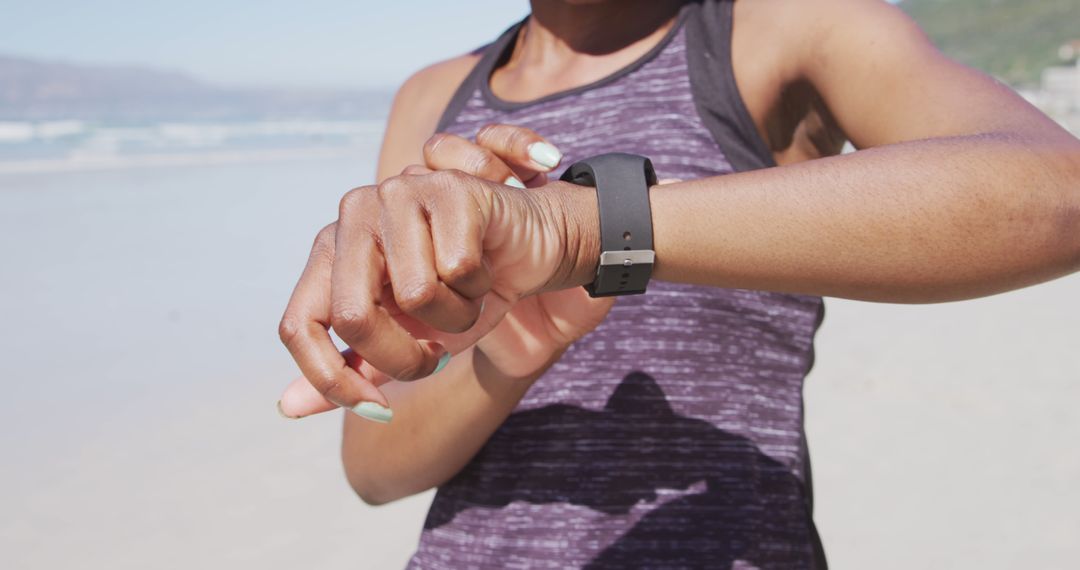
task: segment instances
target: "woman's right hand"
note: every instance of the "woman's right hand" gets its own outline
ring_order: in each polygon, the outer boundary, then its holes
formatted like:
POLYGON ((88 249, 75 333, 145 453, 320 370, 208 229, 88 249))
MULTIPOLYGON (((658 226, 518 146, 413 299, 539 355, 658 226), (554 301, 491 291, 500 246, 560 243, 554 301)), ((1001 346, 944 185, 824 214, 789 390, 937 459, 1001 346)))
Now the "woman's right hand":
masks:
MULTIPOLYGON (((603 320, 613 303, 612 299, 591 299, 582 287, 575 287, 524 296, 504 294, 494 296, 502 307, 493 307, 488 319, 488 332, 467 342, 476 348, 472 354, 483 359, 473 365, 481 365, 502 377, 535 379, 573 342, 593 329, 603 320)), ((409 178, 429 176, 436 170, 457 170, 469 175, 462 178, 486 185, 506 184, 513 187, 499 190, 510 195, 519 192, 531 192, 526 187, 562 192, 547 185, 547 173, 559 164, 561 155, 554 147, 528 129, 504 125, 494 125, 481 131, 475 142, 451 135, 436 135, 424 145, 425 166, 418 164, 407 167, 399 178, 399 185, 409 184, 409 178)), ((299 377, 287 387, 279 404, 279 411, 288 417, 302 417, 336 408, 339 404, 331 401, 308 377, 299 377)), ((294 294, 282 323, 292 314, 293 330, 298 315, 326 309, 325 304, 334 302, 310 284, 318 284, 318 277, 305 274, 297 288, 303 295, 294 294)), ((364 381, 368 401, 380 403, 373 389, 394 379, 351 349, 341 354, 347 367, 353 369, 364 381)), ((316 243, 309 265, 325 273, 338 255, 333 248, 341 222, 325 227, 316 243)), ((388 313, 398 320, 399 326, 410 325, 405 332, 419 339, 430 333, 449 342, 454 335, 393 311, 393 297, 381 299, 388 313)), ((544 235, 519 235, 521 240, 545 243, 544 235)), ((552 223, 565 223, 564 213, 555 216, 552 223)), ((482 257, 481 262, 489 265, 495 261, 482 257)), ((336 381, 323 378, 323 385, 336 381)), ((373 212, 364 210, 363 215, 374 216, 373 212)), ((291 335, 289 339, 295 344, 297 336, 291 335)), ((557 261, 564 263, 563 253, 557 261)), ((326 325, 316 320, 313 325, 326 325)))
MULTIPOLYGON (((533 377, 540 373, 572 343, 592 330, 601 323, 614 303, 614 298, 592 299, 582 287, 529 296, 519 301, 496 327, 475 345, 498 371, 508 376, 518 378, 533 377)), ((535 188, 548 183, 548 175, 561 161, 561 153, 541 136, 529 129, 511 125, 498 124, 485 127, 479 131, 475 141, 444 133, 433 135, 424 146, 425 166, 432 170, 457 169, 481 178, 523 188, 535 188)))

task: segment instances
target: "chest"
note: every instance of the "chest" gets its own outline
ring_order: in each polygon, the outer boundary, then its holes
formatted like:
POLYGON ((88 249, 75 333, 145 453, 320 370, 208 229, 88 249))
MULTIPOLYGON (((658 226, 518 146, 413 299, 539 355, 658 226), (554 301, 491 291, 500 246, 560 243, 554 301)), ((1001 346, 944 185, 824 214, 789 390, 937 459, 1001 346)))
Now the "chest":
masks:
POLYGON ((564 153, 563 166, 592 155, 615 151, 636 153, 650 157, 660 178, 694 179, 729 173, 733 170, 724 153, 699 118, 691 89, 683 38, 678 34, 659 55, 635 69, 597 85, 562 92, 554 96, 541 96, 527 104, 511 103, 498 99, 484 84, 475 90, 447 130, 464 137, 470 137, 487 123, 502 123, 524 125, 543 135, 564 153))

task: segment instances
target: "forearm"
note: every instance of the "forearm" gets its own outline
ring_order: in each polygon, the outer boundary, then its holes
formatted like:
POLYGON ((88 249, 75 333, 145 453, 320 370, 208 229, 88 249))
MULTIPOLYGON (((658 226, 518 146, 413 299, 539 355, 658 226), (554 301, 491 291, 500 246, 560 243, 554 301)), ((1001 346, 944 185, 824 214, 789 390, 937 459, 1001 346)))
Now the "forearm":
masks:
POLYGON ((510 378, 500 373, 478 349, 474 348, 456 356, 444 370, 430 377, 411 383, 393 382, 383 387, 395 410, 393 422, 383 425, 367 421, 349 414, 345 415, 342 457, 349 482, 363 500, 372 504, 382 504, 440 485, 458 472, 471 459, 514 408, 539 373, 529 378, 510 378))
MULTIPOLYGON (((657 262, 653 276, 660 280, 890 302, 933 302, 970 298, 1016 288, 1075 271, 1080 263, 1080 163, 1074 138, 1039 141, 1004 136, 982 135, 904 143, 822 160, 653 188, 651 194, 657 262)), ((584 206, 595 216, 595 202, 584 206)))

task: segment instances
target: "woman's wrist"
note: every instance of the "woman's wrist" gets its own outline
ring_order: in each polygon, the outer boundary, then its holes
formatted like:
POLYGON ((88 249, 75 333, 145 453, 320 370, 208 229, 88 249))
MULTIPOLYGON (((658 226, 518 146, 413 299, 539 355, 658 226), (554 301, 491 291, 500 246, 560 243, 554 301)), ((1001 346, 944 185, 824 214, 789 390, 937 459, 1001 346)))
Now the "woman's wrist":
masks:
MULTIPOLYGON (((555 273, 544 290, 557 290, 586 285, 595 281, 602 247, 600 233, 599 206, 595 188, 561 181, 555 181, 531 191, 541 198, 542 207, 560 218, 552 221, 564 227, 564 263, 555 273)), ((659 185, 649 187, 650 202, 655 209, 654 191, 659 185)), ((675 184, 681 180, 664 180, 660 185, 675 184)), ((655 224, 658 217, 654 208, 652 217, 654 225, 654 237, 656 232, 655 224)))
POLYGON ((484 349, 483 340, 472 348, 472 363, 475 375, 483 382, 489 380, 505 384, 509 384, 529 386, 543 375, 562 355, 568 347, 563 347, 552 351, 549 357, 539 366, 526 370, 507 370, 499 365, 484 349))
POLYGON ((562 263, 543 290, 560 290, 588 284, 594 280, 600 252, 600 234, 598 204, 595 189, 561 181, 553 181, 542 187, 530 191, 539 199, 540 207, 552 216, 551 222, 562 229, 564 255, 562 263))

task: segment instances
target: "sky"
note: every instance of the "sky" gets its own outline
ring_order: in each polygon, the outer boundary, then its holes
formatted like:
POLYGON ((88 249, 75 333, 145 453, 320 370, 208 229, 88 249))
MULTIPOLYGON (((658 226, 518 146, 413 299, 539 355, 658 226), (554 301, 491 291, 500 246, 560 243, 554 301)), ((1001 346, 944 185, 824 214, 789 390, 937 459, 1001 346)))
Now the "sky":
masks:
POLYGON ((166 2, 158 0, 0 0, 0 54, 79 63, 134 64, 183 71, 213 82, 225 85, 359 88, 396 86, 416 68, 462 53, 490 41, 529 10, 527 0, 470 0, 466 2, 427 0, 376 1, 372 0, 191 0, 166 2))

